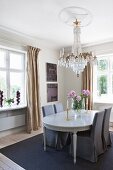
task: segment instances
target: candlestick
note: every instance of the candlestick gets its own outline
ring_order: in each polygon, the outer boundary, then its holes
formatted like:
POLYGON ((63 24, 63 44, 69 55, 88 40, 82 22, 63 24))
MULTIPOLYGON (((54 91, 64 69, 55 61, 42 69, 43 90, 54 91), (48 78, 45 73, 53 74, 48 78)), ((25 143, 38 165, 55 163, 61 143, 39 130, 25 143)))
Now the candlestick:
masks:
POLYGON ((67 115, 66 120, 69 120, 68 112, 69 114, 68 109, 68 107, 67 110, 67 115))
POLYGON ((68 108, 68 98, 67 100, 67 110, 68 108))
POLYGON ((88 98, 86 98, 86 109, 88 112, 88 98))

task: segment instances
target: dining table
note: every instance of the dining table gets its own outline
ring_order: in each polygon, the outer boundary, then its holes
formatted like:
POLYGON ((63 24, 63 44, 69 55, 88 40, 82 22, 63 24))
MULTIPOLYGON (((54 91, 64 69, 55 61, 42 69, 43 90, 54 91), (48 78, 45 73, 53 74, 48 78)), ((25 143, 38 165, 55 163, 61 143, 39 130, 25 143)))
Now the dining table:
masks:
POLYGON ((77 136, 77 132, 82 131, 88 130, 90 129, 93 122, 94 116, 96 112, 99 112, 96 110, 82 110, 79 112, 78 112, 74 110, 70 110, 68 111, 69 112, 65 111, 58 113, 49 115, 43 118, 43 128, 44 146, 44 151, 48 150, 47 149, 46 144, 46 128, 54 131, 69 132, 71 132, 73 135, 73 143, 74 163, 76 163, 76 158, 77 136), (68 113, 68 118, 67 116, 68 113))

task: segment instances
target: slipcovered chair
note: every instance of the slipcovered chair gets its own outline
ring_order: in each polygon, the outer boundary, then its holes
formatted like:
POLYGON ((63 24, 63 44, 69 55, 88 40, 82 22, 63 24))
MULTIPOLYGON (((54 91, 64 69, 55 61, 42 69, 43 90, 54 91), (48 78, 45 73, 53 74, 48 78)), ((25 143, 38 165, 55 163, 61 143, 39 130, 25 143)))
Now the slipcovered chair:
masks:
POLYGON ((111 144, 111 139, 109 129, 109 122, 111 110, 112 108, 111 107, 106 109, 105 110, 103 121, 102 132, 102 137, 103 143, 104 151, 106 151, 108 146, 111 146, 112 142, 111 144))
POLYGON ((63 112, 64 110, 62 103, 58 103, 54 104, 55 113, 63 112))
POLYGON ((42 106, 43 117, 53 114, 55 114, 55 111, 53 105, 45 105, 47 106, 42 106))
MULTIPOLYGON (((52 147, 56 147, 57 145, 58 132, 56 131, 51 130, 46 128, 46 145, 52 147)), ((55 114, 54 108, 53 105, 45 105, 47 106, 42 106, 43 117, 53 114, 55 114)))
MULTIPOLYGON (((62 149, 66 144, 67 143, 68 133, 58 131, 54 131, 46 128, 46 142, 47 146, 54 147, 58 150, 62 149)), ((45 105, 47 106, 42 106, 43 117, 53 114, 55 114, 54 106, 52 105, 45 105)))
MULTIPOLYGON (((59 132, 58 139, 60 148, 61 147, 63 147, 70 144, 71 140, 70 133, 66 132, 59 132)), ((55 114, 56 112, 56 114, 64 111, 64 109, 62 103, 58 103, 54 104, 55 114)))
POLYGON ((94 117, 93 123, 90 130, 79 132, 77 134, 77 156, 90 161, 93 162, 97 162, 98 156, 103 153, 103 146, 101 134, 102 134, 102 126, 104 114, 104 111, 102 111, 97 113, 96 113, 94 117))

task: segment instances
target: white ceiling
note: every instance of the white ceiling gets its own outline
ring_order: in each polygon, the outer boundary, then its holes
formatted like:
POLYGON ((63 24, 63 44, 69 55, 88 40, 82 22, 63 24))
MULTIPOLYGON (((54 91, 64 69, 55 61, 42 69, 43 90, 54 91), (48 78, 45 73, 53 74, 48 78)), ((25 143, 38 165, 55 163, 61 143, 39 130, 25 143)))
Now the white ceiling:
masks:
POLYGON ((39 38, 51 41, 52 43, 56 44, 56 47, 61 47, 65 46, 66 47, 72 45, 73 41, 73 29, 72 27, 67 25, 61 21, 60 20, 58 16, 59 13, 63 8, 71 6, 75 6, 85 8, 89 10, 92 13, 93 17, 91 24, 89 26, 82 28, 81 33, 81 42, 84 44, 89 43, 93 43, 104 42, 113 40, 113 0, 0 0, 0 27, 6 29, 6 28, 37 38, 39 38))

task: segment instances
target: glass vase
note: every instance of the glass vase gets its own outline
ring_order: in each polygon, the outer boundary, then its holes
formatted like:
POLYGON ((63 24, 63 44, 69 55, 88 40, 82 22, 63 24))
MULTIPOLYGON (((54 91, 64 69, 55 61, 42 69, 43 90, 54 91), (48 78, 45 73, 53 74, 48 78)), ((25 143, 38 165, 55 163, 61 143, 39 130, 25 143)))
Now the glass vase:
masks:
POLYGON ((72 107, 73 110, 77 110, 78 111, 82 109, 82 101, 77 102, 79 101, 75 100, 73 100, 72 107))
POLYGON ((73 98, 72 103, 72 109, 78 112, 79 113, 82 111, 80 110, 85 110, 85 101, 83 97, 80 101, 74 100, 73 98))
POLYGON ((82 109, 85 110, 85 98, 83 98, 82 101, 82 109))

